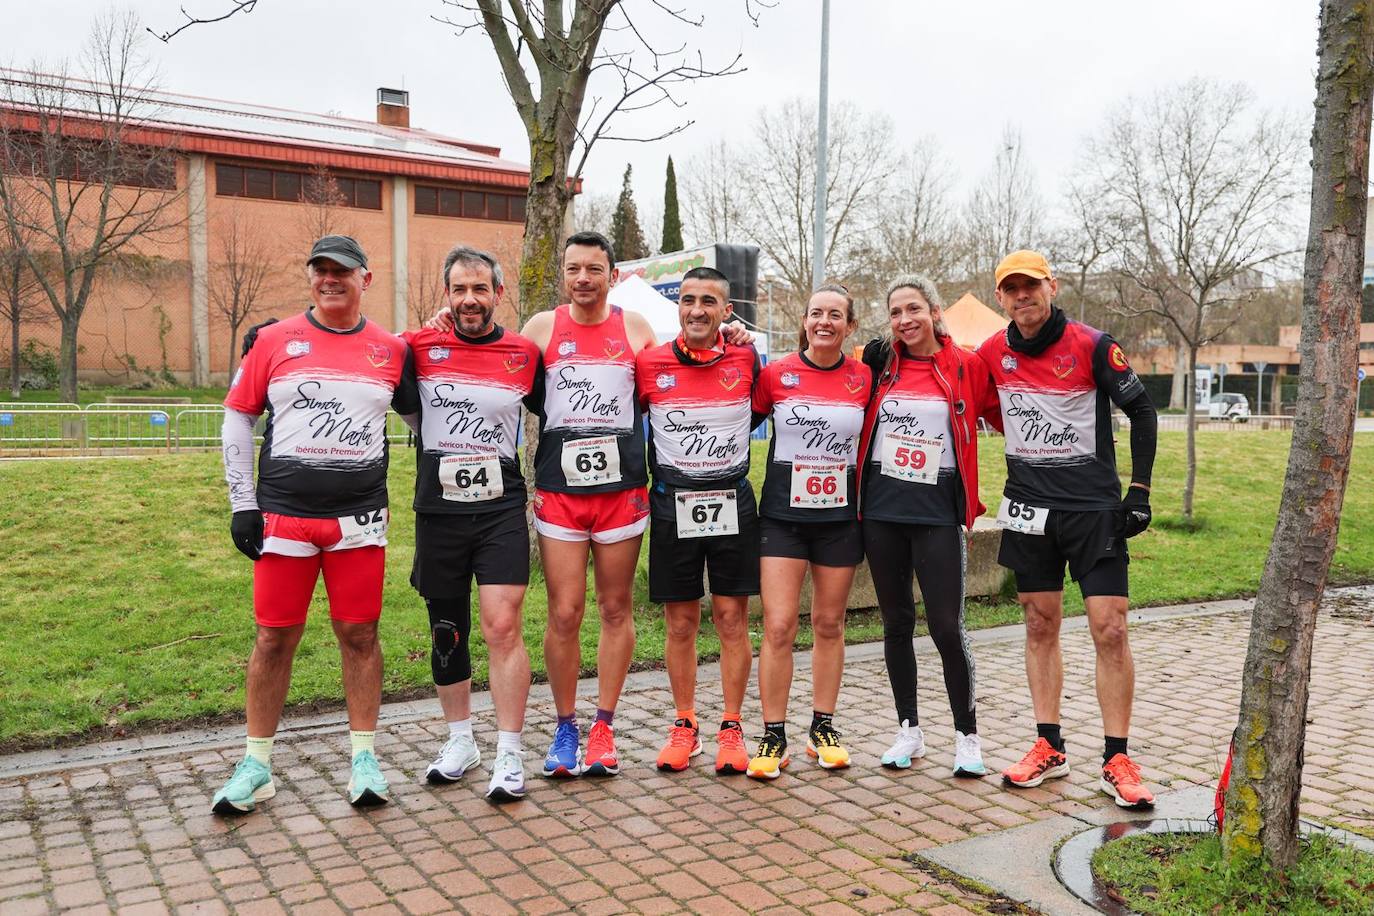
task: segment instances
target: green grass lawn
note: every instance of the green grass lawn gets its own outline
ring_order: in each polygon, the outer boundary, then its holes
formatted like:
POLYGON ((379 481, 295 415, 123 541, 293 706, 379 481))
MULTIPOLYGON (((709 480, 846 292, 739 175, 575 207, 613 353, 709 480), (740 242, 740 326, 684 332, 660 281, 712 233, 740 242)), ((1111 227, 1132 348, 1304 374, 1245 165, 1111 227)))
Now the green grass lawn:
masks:
MULTIPOLYGON (((78 388, 78 403, 82 406, 93 403, 104 403, 108 397, 137 397, 143 399, 188 399, 192 402, 218 404, 223 402, 227 390, 222 387, 196 388, 178 386, 154 388, 135 388, 103 386, 83 386, 78 388)), ((62 401, 57 389, 23 390, 19 403, 52 403, 62 401)), ((7 384, 0 392, 0 401, 13 403, 7 384)))
MULTIPOLYGON (((14 747, 98 730, 211 717, 241 710, 243 670, 252 641, 251 567, 229 544, 227 501, 217 452, 104 460, 0 462, 0 555, 5 558, 0 597, 0 623, 8 637, 0 645, 0 747, 14 747)), ((1253 593, 1257 585, 1274 521, 1288 445, 1287 434, 1248 432, 1199 433, 1200 465, 1197 510, 1202 527, 1189 533, 1179 525, 1183 435, 1163 434, 1155 481, 1155 527, 1131 542, 1133 601, 1154 605, 1253 593)), ((391 471, 393 520, 382 624, 387 694, 398 695, 429 688, 428 637, 424 607, 407 583, 414 539, 410 502, 414 470, 413 453, 397 448, 391 471)), ((1357 482, 1374 477, 1374 435, 1360 435, 1333 573, 1335 582, 1374 579, 1374 497, 1357 482)), ((338 702, 339 666, 320 590, 295 667, 290 704, 338 702)), ((662 614, 647 601, 646 556, 642 556, 636 584, 637 662, 648 666, 662 659, 662 614)), ((543 585, 536 574, 526 604, 525 633, 535 671, 542 673, 543 585)), ((995 505, 1004 475, 999 440, 987 440, 981 459, 983 500, 995 505)), ((1016 605, 1004 600, 976 606, 969 615, 972 626, 1019 621, 1016 605)), ((852 615, 848 635, 857 642, 882 636, 876 613, 852 615)), ((583 629, 583 661, 589 670, 595 664, 595 611, 583 629)), ((485 647, 474 639, 474 672, 479 683, 486 678, 485 647)), ((700 643, 703 656, 713 656, 719 646, 708 623, 700 643)), ((755 443, 755 484, 761 477, 765 443, 755 443)), ((1073 588, 1065 592, 1070 613, 1082 611, 1073 588)))
POLYGON ((1297 916, 1319 916, 1323 914, 1367 914, 1374 911, 1374 857, 1320 837, 1304 842, 1296 865, 1282 875, 1262 870, 1229 869, 1221 860, 1221 841, 1215 834, 1133 835, 1108 843, 1093 854, 1093 871, 1115 889, 1133 911, 1145 914, 1201 913, 1222 914, 1293 914, 1297 916))

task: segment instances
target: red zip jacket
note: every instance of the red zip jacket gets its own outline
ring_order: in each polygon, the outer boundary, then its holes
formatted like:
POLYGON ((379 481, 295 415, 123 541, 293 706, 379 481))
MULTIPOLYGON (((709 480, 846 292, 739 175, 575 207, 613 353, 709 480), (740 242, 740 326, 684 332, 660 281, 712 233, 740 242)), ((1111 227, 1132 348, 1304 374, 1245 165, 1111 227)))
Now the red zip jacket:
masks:
MULTIPOLYGON (((941 336, 942 349, 933 356, 935 376, 944 391, 948 404, 956 464, 964 490, 965 526, 971 529, 975 518, 987 511, 978 498, 977 419, 979 411, 991 395, 991 378, 986 365, 978 356, 957 346, 950 337, 941 336)), ((891 365, 870 365, 875 383, 867 406, 860 443, 856 490, 859 495, 859 514, 862 518, 862 475, 867 471, 873 445, 873 433, 877 418, 877 405, 890 389, 905 357, 901 346, 897 344, 891 365)), ((865 357, 870 356, 870 350, 871 346, 865 349, 865 357)))

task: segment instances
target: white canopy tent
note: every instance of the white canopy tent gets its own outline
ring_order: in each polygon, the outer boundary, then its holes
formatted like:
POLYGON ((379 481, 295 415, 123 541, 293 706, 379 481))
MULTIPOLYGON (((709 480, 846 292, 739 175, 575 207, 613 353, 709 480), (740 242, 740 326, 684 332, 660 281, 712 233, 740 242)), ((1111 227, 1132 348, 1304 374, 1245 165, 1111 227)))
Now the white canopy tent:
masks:
POLYGON ((639 313, 647 319, 660 344, 676 338, 680 330, 677 303, 664 297, 639 275, 631 275, 620 280, 609 292, 609 302, 626 310, 639 313))

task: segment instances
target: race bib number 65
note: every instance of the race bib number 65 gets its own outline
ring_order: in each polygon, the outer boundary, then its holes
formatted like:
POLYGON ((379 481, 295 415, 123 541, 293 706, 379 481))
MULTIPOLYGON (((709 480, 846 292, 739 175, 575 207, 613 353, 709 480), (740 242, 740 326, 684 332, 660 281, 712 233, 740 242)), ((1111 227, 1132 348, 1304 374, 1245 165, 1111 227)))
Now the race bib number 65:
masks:
POLYGON ((1044 535, 1049 510, 1003 497, 996 519, 997 526, 1009 530, 1032 535, 1044 535))
POLYGON ((795 462, 792 467, 790 506, 794 508, 821 509, 847 506, 847 469, 845 464, 795 462))
POLYGON ((619 482, 622 478, 617 440, 614 436, 599 437, 567 441, 562 447, 561 464, 568 486, 593 486, 619 482))

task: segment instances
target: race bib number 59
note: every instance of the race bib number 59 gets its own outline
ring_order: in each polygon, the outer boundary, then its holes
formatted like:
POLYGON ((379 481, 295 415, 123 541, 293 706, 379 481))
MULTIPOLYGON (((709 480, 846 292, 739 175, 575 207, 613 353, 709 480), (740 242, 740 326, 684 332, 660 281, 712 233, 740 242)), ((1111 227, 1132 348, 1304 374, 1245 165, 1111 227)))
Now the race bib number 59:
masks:
POLYGON ((819 509, 842 507, 847 505, 847 469, 845 464, 795 462, 792 467, 790 506, 794 508, 819 509))
POLYGON ((561 455, 561 465, 568 486, 593 486, 619 482, 622 478, 619 453, 616 436, 605 436, 593 438, 573 440, 564 443, 561 455))
POLYGON ((1031 535, 1044 535, 1049 510, 1003 497, 996 519, 996 525, 1005 529, 1031 535))
POLYGON ((889 433, 883 437, 881 452, 881 474, 901 481, 932 485, 937 482, 943 447, 943 440, 889 433))

